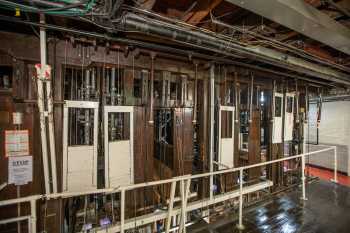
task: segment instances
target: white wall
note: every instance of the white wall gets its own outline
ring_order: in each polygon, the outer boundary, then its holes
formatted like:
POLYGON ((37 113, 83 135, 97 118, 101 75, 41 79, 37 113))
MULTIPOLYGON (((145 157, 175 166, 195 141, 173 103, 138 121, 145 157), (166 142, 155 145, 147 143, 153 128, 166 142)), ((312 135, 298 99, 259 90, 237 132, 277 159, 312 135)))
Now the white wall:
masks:
MULTIPOLYGON (((338 163, 340 162, 342 166, 347 162, 347 171, 348 175, 350 175, 350 101, 337 101, 333 102, 324 102, 322 106, 321 116, 321 120, 319 128, 319 144, 326 144, 347 146, 348 150, 347 156, 339 153, 339 157, 338 163)), ((317 120, 316 115, 317 111, 316 104, 310 104, 309 113, 309 132, 310 142, 315 142, 316 136, 316 126, 317 120)), ((308 136, 306 131, 306 141, 308 136)), ((328 167, 332 167, 331 163, 328 167)))
POLYGON ((326 102, 322 104, 321 121, 319 131, 319 144, 333 144, 350 145, 350 101, 338 101, 336 102, 326 102))

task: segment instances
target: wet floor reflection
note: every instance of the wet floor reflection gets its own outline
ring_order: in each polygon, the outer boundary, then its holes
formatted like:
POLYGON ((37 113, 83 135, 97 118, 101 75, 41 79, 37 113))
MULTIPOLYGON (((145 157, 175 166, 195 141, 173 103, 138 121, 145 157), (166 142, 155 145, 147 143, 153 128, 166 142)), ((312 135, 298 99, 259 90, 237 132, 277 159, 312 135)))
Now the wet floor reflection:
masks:
POLYGON ((237 222, 231 222, 223 224, 215 223, 198 232, 233 233, 237 232, 248 233, 338 233, 350 233, 350 187, 338 186, 332 183, 324 181, 317 181, 307 186, 307 191, 308 201, 304 202, 300 200, 300 191, 294 191, 280 196, 268 201, 247 213, 244 214, 244 220, 245 230, 240 231, 235 227, 237 222))

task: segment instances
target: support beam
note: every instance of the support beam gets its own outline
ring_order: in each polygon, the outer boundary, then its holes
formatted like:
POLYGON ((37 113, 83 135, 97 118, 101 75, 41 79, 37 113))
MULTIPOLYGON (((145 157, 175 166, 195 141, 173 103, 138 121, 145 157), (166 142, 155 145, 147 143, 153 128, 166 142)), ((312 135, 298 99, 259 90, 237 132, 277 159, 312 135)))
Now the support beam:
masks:
POLYGON ((304 35, 315 40, 325 44, 346 54, 350 55, 350 29, 339 23, 317 9, 301 0, 267 0, 263 1, 259 0, 225 0, 231 3, 253 12, 267 18, 304 35), (270 11, 273 7, 274 11, 270 11))
POLYGON ((198 3, 191 12, 187 13, 183 18, 183 20, 190 24, 195 25, 199 24, 214 8, 220 4, 223 0, 199 0, 198 3))

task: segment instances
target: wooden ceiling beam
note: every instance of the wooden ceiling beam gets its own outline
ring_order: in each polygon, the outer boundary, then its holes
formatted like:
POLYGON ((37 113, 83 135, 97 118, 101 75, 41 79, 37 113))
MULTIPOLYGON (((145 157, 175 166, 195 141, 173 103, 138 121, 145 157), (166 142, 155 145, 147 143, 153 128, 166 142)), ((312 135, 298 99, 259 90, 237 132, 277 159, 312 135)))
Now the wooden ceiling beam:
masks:
POLYGON ((211 11, 223 1, 224 0, 198 0, 198 2, 194 9, 187 13, 182 19, 184 21, 190 24, 195 25, 199 24, 206 16, 208 16, 211 11))

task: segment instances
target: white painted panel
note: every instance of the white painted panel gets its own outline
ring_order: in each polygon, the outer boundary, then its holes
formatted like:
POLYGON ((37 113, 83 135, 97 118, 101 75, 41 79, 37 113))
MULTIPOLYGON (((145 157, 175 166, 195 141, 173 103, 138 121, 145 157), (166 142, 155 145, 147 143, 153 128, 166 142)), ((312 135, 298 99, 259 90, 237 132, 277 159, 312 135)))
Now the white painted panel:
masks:
POLYGON ((134 183, 134 176, 133 137, 134 139, 133 132, 134 131, 133 124, 133 106, 104 106, 104 126, 105 164, 105 187, 117 187, 121 185, 128 185, 134 183), (109 113, 119 113, 124 113, 129 114, 130 118, 129 122, 130 122, 129 128, 130 130, 129 136, 129 140, 125 140, 113 141, 109 142, 108 127, 108 121, 109 113))
POLYGON ((109 187, 117 187, 123 185, 128 185, 133 183, 133 175, 131 172, 132 162, 130 146, 131 148, 130 140, 119 141, 109 142, 109 187))
POLYGON ((283 94, 281 93, 275 93, 275 97, 273 101, 274 101, 273 105, 274 107, 273 111, 274 111, 273 123, 272 142, 273 143, 282 143, 282 136, 283 118, 283 94), (276 97, 280 97, 282 99, 280 108, 278 108, 277 107, 275 101, 276 97), (279 114, 279 115, 276 114, 276 110, 279 114), (277 108, 277 110, 275 109, 277 108))
POLYGON ((225 169, 234 167, 234 126, 235 107, 229 106, 220 106, 219 115, 219 144, 219 161, 218 161, 220 165, 219 168, 221 169, 225 169), (223 111, 225 111, 232 112, 231 116, 233 117, 230 119, 232 127, 232 131, 231 133, 232 137, 228 138, 222 138, 221 135, 221 126, 222 128, 221 120, 221 116, 223 111))
POLYGON ((234 167, 234 143, 233 138, 222 138, 221 141, 221 159, 220 163, 226 166, 225 168, 229 167, 230 168, 234 167))
POLYGON ((285 106, 285 114, 284 133, 284 141, 292 141, 293 139, 294 118, 294 100, 295 94, 293 93, 286 93, 285 106), (288 111, 288 98, 292 98, 292 106, 291 111, 292 112, 288 111))
POLYGON ((62 173, 63 177, 62 186, 63 191, 72 191, 91 190, 97 188, 97 142, 98 120, 98 110, 99 104, 98 102, 80 101, 65 101, 64 107, 63 126, 63 160, 62 173), (94 118, 93 145, 84 145, 68 146, 68 135, 69 129, 68 125, 69 113, 68 108, 75 108, 94 109, 94 118))
POLYGON ((73 146, 68 148, 68 167, 67 174, 68 178, 67 185, 67 190, 72 191, 90 190, 96 188, 96 185, 94 183, 94 177, 96 174, 94 167, 94 146, 73 146))

